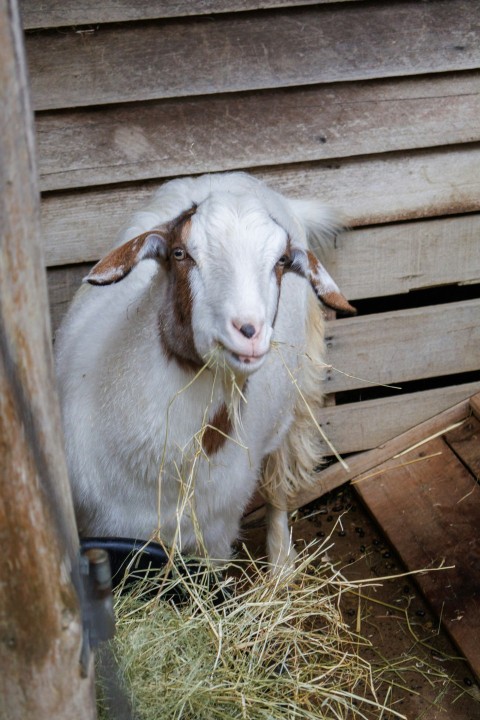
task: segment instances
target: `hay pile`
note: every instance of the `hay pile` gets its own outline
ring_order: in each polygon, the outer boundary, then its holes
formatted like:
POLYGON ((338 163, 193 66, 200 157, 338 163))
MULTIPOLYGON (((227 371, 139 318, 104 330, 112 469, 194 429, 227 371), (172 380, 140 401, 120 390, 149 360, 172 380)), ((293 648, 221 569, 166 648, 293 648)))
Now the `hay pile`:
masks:
POLYGON ((353 634, 343 622, 338 607, 340 596, 352 586, 322 556, 325 549, 316 550, 313 566, 311 552, 305 551, 296 569, 274 579, 254 562, 232 564, 212 592, 212 574, 206 568, 189 575, 181 558, 176 558, 177 564, 157 577, 154 597, 146 596, 152 589, 151 581, 140 583, 133 591, 117 597, 116 606, 118 626, 113 648, 137 717, 141 720, 184 720, 275 719, 321 720, 404 717, 392 709, 388 710, 379 696, 369 663, 359 657, 359 645, 367 642, 353 634))

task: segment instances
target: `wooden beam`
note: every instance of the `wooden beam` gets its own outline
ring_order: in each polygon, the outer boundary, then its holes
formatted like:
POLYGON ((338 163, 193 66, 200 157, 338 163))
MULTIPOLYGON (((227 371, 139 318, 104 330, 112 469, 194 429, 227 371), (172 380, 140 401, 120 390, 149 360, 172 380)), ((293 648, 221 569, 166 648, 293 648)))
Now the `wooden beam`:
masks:
POLYGON ((35 110, 40 110, 262 89, 474 69, 480 66, 480 9, 477 0, 432 0, 427 3, 408 3, 392 0, 387 3, 345 3, 303 8, 272 10, 266 13, 241 13, 234 15, 214 15, 208 18, 182 19, 118 26, 101 25, 87 33, 73 30, 37 32, 26 37, 35 110))
POLYGON ((105 107, 101 111, 88 109, 38 114, 36 125, 42 191, 63 189, 171 176, 231 170, 259 166, 311 161, 480 141, 480 72, 470 73, 354 83, 343 83, 306 88, 281 89, 262 92, 207 96, 105 107))
POLYGON ((33 121, 29 105, 20 22, 14 0, 0 0, 0 64, 4 86, 0 114, 0 156, 2 160, 2 191, 0 198, 0 536, 1 545, 0 566, 0 714, 9 720, 62 720, 66 718, 87 720, 96 717, 93 693, 93 666, 85 679, 81 674, 82 624, 76 590, 79 586, 78 543, 61 437, 59 406, 56 400, 43 258, 39 237, 39 217, 33 139, 33 121))

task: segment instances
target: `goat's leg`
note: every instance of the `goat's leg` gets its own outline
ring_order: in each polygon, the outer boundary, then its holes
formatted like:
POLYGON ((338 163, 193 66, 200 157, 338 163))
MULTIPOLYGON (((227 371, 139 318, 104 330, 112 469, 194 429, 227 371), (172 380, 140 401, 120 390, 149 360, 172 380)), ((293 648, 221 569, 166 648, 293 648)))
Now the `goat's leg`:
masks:
POLYGON ((297 556, 296 552, 294 548, 288 524, 288 511, 280 509, 267 502, 266 507, 266 516, 267 532, 266 541, 268 561, 271 565, 273 572, 281 572, 282 569, 289 569, 293 567, 297 556))

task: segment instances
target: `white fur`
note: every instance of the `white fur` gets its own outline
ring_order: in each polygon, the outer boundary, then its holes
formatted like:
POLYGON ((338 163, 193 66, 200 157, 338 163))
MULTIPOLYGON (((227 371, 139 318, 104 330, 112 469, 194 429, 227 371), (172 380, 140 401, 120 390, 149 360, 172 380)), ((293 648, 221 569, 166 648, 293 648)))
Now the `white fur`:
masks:
POLYGON ((123 281, 104 287, 83 286, 76 296, 58 334, 56 344, 57 366, 68 463, 81 533, 159 539, 168 546, 221 559, 229 558, 232 543, 238 536, 241 517, 270 455, 276 465, 263 487, 270 504, 281 506, 270 511, 269 558, 277 566, 292 558, 285 505, 292 489, 291 470, 282 489, 282 464, 306 466, 305 479, 320 459, 304 407, 293 378, 315 406, 320 405, 323 353, 323 327, 320 308, 306 280, 288 272, 283 278, 276 320, 277 287, 273 269, 290 236, 297 247, 307 248, 307 234, 332 227, 331 215, 317 202, 287 200, 247 174, 234 173, 170 181, 156 193, 148 207, 134 215, 119 235, 118 245, 177 217, 194 204, 200 206, 192 219, 188 248, 196 264, 191 275, 193 302, 192 324, 196 349, 210 364, 195 375, 164 355, 157 328, 159 310, 166 301, 166 270, 153 260, 142 260, 123 281), (237 408, 232 436, 212 457, 206 457, 200 441, 206 425, 223 403, 237 408), (261 329, 252 341, 236 330, 234 325, 247 322, 261 329), (307 337, 307 326, 316 321, 318 330, 313 341, 307 337), (232 384, 233 378, 241 389, 248 374, 244 401, 232 384), (239 356, 252 354, 260 356, 247 366, 239 356), (300 432, 306 436, 303 445, 291 439, 300 432))

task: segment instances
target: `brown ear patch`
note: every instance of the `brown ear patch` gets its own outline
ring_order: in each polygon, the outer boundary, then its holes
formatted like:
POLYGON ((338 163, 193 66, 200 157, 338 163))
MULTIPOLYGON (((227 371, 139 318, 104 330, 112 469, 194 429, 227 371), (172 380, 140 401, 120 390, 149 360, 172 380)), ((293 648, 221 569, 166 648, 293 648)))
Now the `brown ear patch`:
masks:
POLYGON ((357 311, 347 300, 329 274, 317 258, 311 251, 307 251, 308 265, 308 271, 307 276, 318 298, 328 307, 339 312, 351 315, 356 315, 357 311))
POLYGON ((85 279, 89 283, 95 285, 110 285, 118 282, 128 275, 141 259, 154 258, 159 259, 163 254, 166 241, 160 231, 153 230, 142 234, 114 249, 95 265, 85 279))
POLYGON ((351 315, 356 315, 357 311, 347 300, 341 293, 337 292, 328 292, 323 294, 320 298, 323 303, 328 307, 339 312, 351 315))

